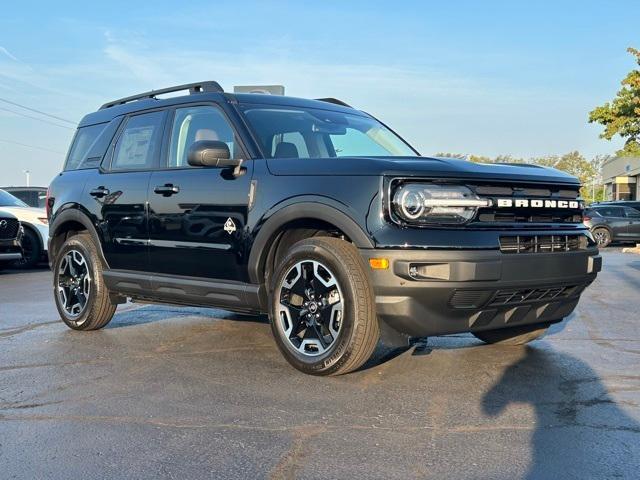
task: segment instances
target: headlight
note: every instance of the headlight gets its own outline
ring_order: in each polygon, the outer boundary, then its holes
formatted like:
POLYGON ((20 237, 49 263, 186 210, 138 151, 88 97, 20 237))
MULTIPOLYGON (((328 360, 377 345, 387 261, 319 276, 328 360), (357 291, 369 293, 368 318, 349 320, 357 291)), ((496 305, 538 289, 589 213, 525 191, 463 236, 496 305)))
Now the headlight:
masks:
POLYGON ((411 183, 405 183, 396 188, 392 197, 392 207, 395 214, 403 221, 408 223, 429 225, 438 224, 462 224, 471 220, 475 215, 478 208, 491 206, 491 200, 478 198, 469 188, 464 186, 411 183))

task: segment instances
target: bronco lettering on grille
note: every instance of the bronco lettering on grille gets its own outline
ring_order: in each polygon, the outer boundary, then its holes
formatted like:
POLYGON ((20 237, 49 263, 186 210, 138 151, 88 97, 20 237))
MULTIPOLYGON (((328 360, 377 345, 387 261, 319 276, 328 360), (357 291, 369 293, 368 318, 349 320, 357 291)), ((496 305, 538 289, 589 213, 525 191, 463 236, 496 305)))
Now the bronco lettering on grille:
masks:
POLYGON ((522 199, 498 198, 497 201, 497 207, 502 208, 548 208, 571 209, 577 209, 582 208, 581 202, 572 200, 522 199))

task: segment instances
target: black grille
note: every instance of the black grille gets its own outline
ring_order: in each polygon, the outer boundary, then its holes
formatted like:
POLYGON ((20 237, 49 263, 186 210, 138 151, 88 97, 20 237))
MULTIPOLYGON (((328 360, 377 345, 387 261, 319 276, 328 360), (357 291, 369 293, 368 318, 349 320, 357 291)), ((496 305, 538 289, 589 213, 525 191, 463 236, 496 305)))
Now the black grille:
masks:
POLYGON ((457 290, 452 296, 450 300, 450 305, 454 308, 476 308, 482 306, 488 299, 491 293, 490 291, 482 290, 457 290))
POLYGON ((504 290, 498 290, 489 303, 489 306, 503 306, 538 301, 551 300, 559 298, 565 298, 570 296, 576 292, 577 285, 570 286, 560 286, 545 288, 524 289, 504 290))
POLYGON ((0 217, 0 239, 6 240, 7 239, 13 239, 17 237, 19 228, 19 223, 17 219, 13 218, 4 218, 0 217))
POLYGON ((507 254, 530 253, 550 253, 574 251, 583 250, 587 248, 589 244, 587 237, 583 235, 516 235, 512 236, 500 236, 500 248, 501 252, 507 254))
POLYGON ((582 208, 532 207, 528 208, 520 207, 497 207, 496 199, 512 199, 514 202, 519 199, 552 201, 580 201, 578 187, 558 185, 545 186, 526 184, 504 185, 488 184, 468 185, 480 198, 490 198, 494 200, 492 207, 480 209, 474 223, 494 224, 514 223, 521 224, 526 223, 540 224, 544 223, 553 224, 580 224, 582 220, 582 208))

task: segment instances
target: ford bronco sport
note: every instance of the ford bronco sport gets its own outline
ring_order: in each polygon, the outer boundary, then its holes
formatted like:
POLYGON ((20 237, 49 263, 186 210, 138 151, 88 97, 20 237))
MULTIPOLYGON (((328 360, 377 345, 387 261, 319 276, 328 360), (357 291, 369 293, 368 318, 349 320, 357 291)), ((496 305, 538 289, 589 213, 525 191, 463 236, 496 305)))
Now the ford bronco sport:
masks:
POLYGON ((391 129, 372 116, 335 99, 306 100, 281 96, 227 93, 214 81, 152 91, 107 103, 81 120, 61 173, 52 182, 47 200, 55 302, 64 323, 76 330, 98 330, 110 321, 119 303, 131 300, 215 307, 250 313, 268 313, 277 345, 291 365, 311 375, 342 374, 359 368, 371 355, 381 335, 392 343, 414 337, 469 332, 487 343, 521 344, 533 340, 573 311, 583 290, 594 280, 602 262, 591 234, 583 224, 578 179, 559 171, 530 165, 478 164, 456 159, 423 157, 391 129), (189 92, 181 97, 159 98, 164 94, 184 90, 189 92))

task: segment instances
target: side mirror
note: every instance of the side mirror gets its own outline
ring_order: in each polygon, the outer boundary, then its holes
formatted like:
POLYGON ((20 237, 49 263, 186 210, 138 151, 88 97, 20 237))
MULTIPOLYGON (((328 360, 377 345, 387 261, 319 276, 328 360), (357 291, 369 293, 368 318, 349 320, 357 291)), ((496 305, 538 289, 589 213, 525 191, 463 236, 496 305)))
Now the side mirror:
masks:
POLYGON ((187 152, 187 160, 189 165, 194 166, 221 168, 238 167, 243 160, 230 158, 230 152, 226 143, 221 141, 213 140, 202 140, 192 143, 187 152))

